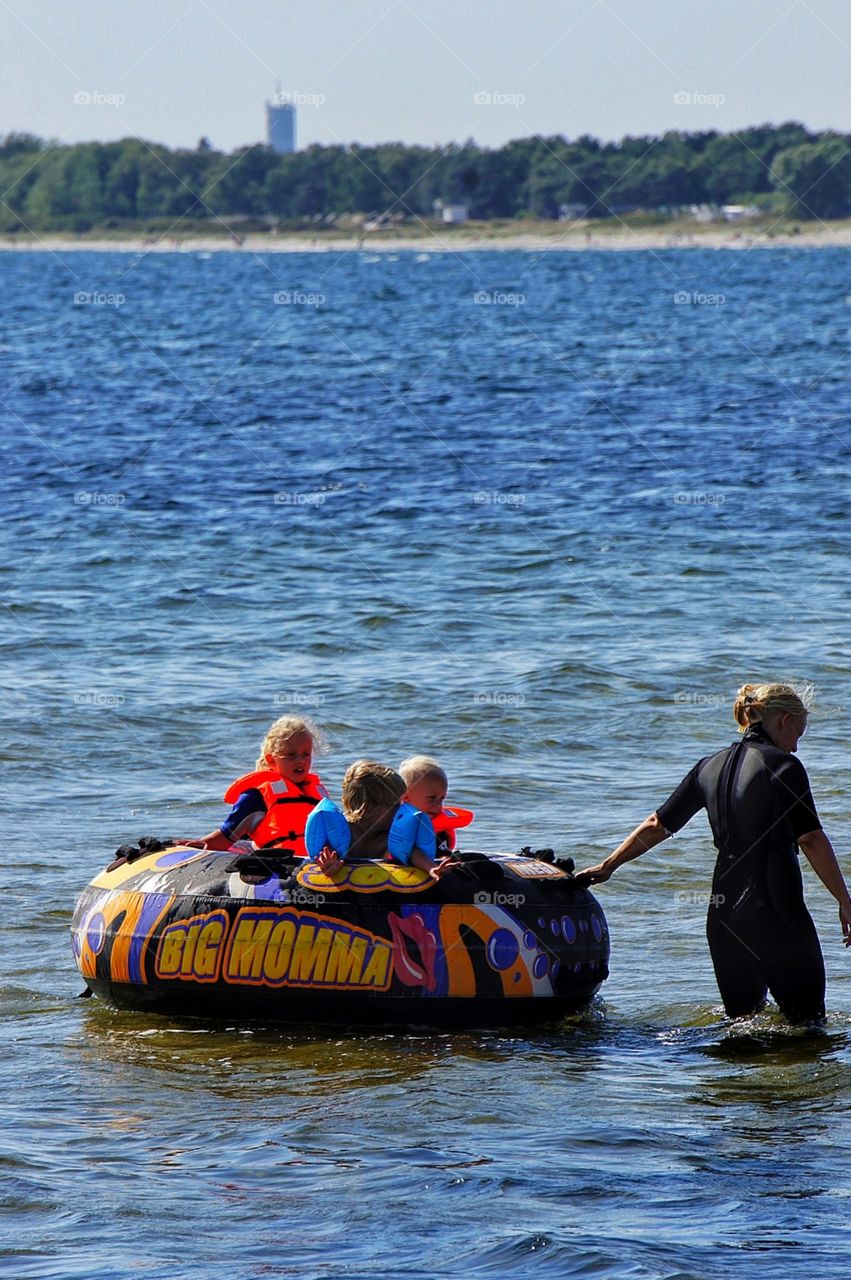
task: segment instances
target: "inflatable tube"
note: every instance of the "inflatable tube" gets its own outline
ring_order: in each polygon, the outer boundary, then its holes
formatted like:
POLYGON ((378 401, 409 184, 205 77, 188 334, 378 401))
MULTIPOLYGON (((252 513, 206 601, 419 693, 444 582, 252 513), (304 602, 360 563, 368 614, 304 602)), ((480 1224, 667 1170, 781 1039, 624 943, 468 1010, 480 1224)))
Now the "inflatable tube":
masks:
POLYGON ((415 867, 370 860, 348 862, 328 876, 314 864, 269 852, 215 851, 173 846, 115 863, 93 879, 78 901, 70 930, 76 963, 90 991, 117 1007, 173 1014, 244 1021, 447 1026, 497 1026, 548 1020, 583 1008, 608 976, 609 936, 600 903, 567 872, 534 856, 465 854, 463 863, 436 883, 415 867))

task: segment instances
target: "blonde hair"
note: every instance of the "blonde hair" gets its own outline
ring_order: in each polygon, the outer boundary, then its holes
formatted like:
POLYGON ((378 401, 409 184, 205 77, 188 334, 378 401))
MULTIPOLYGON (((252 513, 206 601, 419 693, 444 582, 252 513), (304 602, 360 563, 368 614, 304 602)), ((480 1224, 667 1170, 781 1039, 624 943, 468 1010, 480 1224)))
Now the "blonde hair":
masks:
POLYGON ((282 755, 285 744, 296 734, 306 733, 311 737, 314 752, 321 755, 327 748, 324 736, 320 728, 312 721, 306 718, 292 715, 285 715, 276 720, 268 730, 261 746, 256 768, 261 769, 267 767, 266 755, 282 755))
POLYGON ((448 781, 445 771, 437 760, 425 755, 414 755, 403 761, 399 766, 398 773, 409 787, 426 778, 434 777, 440 779, 446 785, 448 781))
POLYGON ((788 684, 774 683, 758 684, 752 683, 741 686, 736 695, 733 710, 733 716, 742 731, 770 716, 787 713, 796 716, 806 717, 809 713, 813 695, 811 686, 799 690, 788 684))
POLYGON ((342 805, 345 818, 353 822, 361 821, 372 809, 390 807, 401 802, 406 786, 404 779, 393 769, 370 760, 363 759, 354 762, 346 771, 342 784, 342 805))

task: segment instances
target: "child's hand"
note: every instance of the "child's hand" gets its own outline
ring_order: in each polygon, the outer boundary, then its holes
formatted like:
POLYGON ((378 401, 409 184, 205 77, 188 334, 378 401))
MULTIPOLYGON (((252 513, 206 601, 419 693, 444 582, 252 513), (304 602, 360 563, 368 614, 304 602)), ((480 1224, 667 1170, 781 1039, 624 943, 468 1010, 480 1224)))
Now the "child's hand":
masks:
POLYGON ((332 849, 330 845, 325 845, 316 858, 316 862, 320 870, 324 873, 329 875, 335 872, 342 866, 342 862, 335 850, 332 849))
POLYGON ((429 870, 429 875, 433 880, 438 881, 447 873, 459 865, 458 861, 450 856, 442 857, 438 862, 433 864, 429 870))
POLYGON ((187 847, 203 849, 207 847, 205 840, 201 838, 193 838, 191 839, 180 839, 175 842, 175 847, 187 847))

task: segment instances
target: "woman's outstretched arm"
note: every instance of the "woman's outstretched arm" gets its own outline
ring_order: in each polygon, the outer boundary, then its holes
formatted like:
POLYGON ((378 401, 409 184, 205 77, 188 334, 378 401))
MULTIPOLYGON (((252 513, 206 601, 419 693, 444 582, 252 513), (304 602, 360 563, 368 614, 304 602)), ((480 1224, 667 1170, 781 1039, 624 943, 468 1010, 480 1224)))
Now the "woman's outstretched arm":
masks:
POLYGON ((646 818, 609 856, 600 863, 577 873, 577 878, 588 884, 601 883, 609 879, 613 872, 625 862, 631 861, 668 838, 670 833, 663 826, 655 812, 646 818))

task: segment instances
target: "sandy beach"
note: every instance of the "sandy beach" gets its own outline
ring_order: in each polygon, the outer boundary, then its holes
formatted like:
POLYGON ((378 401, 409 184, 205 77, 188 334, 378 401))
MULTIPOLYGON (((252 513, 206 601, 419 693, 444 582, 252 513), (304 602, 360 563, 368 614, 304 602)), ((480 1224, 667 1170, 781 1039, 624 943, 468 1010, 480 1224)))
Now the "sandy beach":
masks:
POLYGON ((401 230, 364 233, 250 233, 243 236, 79 236, 44 234, 0 238, 0 250, 62 253, 72 251, 117 252, 137 254, 187 252, 300 253, 344 253, 354 249, 379 253, 411 252, 430 253, 521 250, 530 252, 667 250, 696 248, 742 250, 761 248, 851 248, 851 222, 796 224, 796 231, 787 224, 752 226, 726 225, 684 227, 682 223, 633 230, 619 223, 610 228, 575 224, 563 229, 557 223, 528 232, 502 226, 494 231, 479 223, 476 227, 423 229, 417 235, 401 230))

